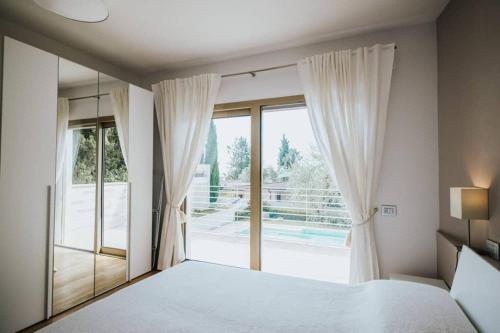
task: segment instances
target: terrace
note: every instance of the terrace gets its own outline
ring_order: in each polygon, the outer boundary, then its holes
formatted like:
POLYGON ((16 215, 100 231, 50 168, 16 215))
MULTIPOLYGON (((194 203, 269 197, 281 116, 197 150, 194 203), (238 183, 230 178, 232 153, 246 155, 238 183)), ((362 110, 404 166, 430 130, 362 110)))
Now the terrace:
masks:
MULTIPOLYGON (((346 245, 350 227, 350 219, 338 191, 329 189, 291 188, 282 183, 264 184, 262 191, 262 242, 261 246, 262 270, 273 273, 344 283, 348 281, 350 248, 346 245)), ((195 179, 188 197, 187 256, 193 259, 241 267, 249 267, 250 248, 249 244, 250 222, 249 184, 235 183, 214 187, 195 179)))

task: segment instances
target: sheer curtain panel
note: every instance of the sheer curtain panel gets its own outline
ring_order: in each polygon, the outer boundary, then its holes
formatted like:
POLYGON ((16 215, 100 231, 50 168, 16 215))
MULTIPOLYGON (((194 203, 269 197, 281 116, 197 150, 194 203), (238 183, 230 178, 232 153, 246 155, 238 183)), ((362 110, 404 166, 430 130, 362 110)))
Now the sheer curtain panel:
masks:
POLYGON ((161 231, 159 258, 157 268, 164 269, 183 261, 185 257, 181 227, 184 217, 180 207, 185 197, 201 157, 204 144, 206 139, 215 101, 221 81, 221 76, 217 74, 204 74, 188 78, 163 81, 153 86, 154 98, 162 150, 162 156, 165 175, 166 206, 161 231))
POLYGON ((110 91, 110 95, 111 103, 117 130, 118 136, 123 157, 126 165, 128 165, 128 153, 129 131, 129 93, 127 87, 123 87, 119 88, 115 88, 110 91))
POLYGON ((379 173, 381 162, 394 57, 394 44, 389 44, 327 53, 306 58, 298 63, 298 70, 304 90, 309 115, 317 143, 332 175, 336 180, 352 220, 352 233, 350 275, 350 283, 357 283, 379 278, 379 269, 373 229, 373 217, 376 211, 375 207, 379 173))

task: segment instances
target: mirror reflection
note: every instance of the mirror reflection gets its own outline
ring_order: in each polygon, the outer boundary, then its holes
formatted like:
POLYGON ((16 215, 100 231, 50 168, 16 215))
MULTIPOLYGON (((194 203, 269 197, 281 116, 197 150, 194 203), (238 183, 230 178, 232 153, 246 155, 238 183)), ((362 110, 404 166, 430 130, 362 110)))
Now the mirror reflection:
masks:
POLYGON ((55 216, 54 239, 53 310, 54 315, 93 297, 94 297, 94 247, 96 216, 97 174, 97 151, 96 146, 98 138, 97 126, 98 106, 96 95, 98 94, 98 72, 64 59, 59 59, 59 70, 56 167, 55 216))
POLYGON ((59 313, 96 296, 125 282, 127 275, 128 184, 126 157, 128 118, 128 95, 127 84, 95 71, 64 59, 59 59, 59 66, 56 175, 54 240, 53 314, 59 313))
POLYGON ((128 175, 126 162, 128 142, 128 84, 101 73, 99 79, 99 122, 101 173, 101 218, 97 233, 97 252, 100 256, 96 262, 96 295, 104 292, 126 281, 126 261, 128 214, 128 175))

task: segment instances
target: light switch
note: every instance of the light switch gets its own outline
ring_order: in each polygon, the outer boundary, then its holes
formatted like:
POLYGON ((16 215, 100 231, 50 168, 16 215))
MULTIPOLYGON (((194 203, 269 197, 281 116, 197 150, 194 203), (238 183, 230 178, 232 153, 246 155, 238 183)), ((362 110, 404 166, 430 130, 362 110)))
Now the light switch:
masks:
POLYGON ((395 205, 381 205, 381 215, 384 216, 397 216, 397 206, 395 205))

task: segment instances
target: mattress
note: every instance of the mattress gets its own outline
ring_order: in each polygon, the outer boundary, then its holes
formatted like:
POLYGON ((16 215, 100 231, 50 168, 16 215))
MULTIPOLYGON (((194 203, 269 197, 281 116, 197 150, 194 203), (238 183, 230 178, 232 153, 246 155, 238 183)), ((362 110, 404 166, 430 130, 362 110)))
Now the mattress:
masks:
POLYGON ((404 281, 381 280, 355 285, 346 285, 302 279, 206 263, 187 261, 123 289, 72 314, 44 328, 42 332, 204 332, 293 332, 476 332, 459 307, 446 291, 436 287, 404 281))

